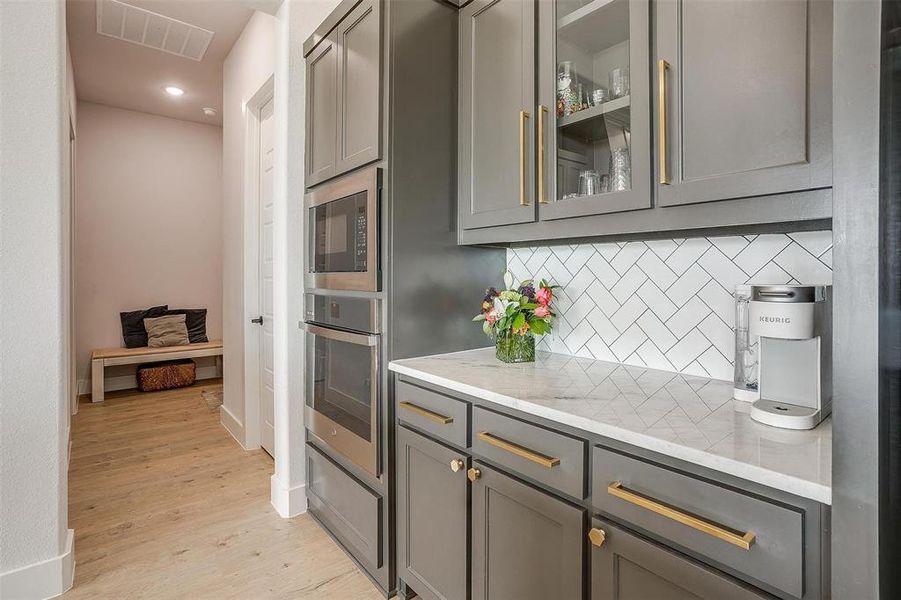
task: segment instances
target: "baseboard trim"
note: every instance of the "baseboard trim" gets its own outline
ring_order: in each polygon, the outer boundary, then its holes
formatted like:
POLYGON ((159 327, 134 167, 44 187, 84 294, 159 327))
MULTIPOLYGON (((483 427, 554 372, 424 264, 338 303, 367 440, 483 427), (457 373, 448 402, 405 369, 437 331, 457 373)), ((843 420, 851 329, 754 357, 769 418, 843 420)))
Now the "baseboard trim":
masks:
POLYGON ((73 584, 75 567, 74 554, 74 529, 67 529, 64 553, 48 560, 33 564, 0 574, 0 598, 12 600, 32 600, 53 598, 61 595, 71 589, 73 584))
POLYGON ((224 405, 220 405, 220 423, 243 449, 247 450, 244 444, 244 437, 245 435, 243 423, 224 405))
POLYGON ((306 485, 302 484, 294 487, 286 487, 276 475, 271 475, 271 503, 278 513, 283 518, 291 518, 307 512, 307 506, 306 485))

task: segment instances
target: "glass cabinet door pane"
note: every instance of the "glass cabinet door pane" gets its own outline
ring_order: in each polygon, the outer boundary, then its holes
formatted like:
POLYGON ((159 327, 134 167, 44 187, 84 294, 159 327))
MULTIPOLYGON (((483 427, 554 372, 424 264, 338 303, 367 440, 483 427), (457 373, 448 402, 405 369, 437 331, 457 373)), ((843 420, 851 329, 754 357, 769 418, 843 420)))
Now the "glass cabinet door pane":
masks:
MULTIPOLYGON (((556 5, 555 41, 556 63, 555 91, 556 107, 556 192, 552 198, 560 203, 577 198, 597 197, 632 190, 631 130, 631 106, 630 5, 629 0, 557 0, 556 5)), ((641 64, 638 68, 639 75, 647 66, 641 64)))

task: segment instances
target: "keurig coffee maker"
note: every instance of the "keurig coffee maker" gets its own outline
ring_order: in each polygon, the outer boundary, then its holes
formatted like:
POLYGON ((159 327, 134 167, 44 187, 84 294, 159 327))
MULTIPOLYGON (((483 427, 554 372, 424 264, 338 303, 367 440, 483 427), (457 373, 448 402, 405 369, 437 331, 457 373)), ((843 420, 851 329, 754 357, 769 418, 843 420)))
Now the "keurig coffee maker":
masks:
POLYGON ((832 388, 831 349, 832 311, 830 286, 774 285, 752 286, 750 306, 750 335, 759 337, 759 399, 754 402, 751 409, 751 418, 767 425, 792 429, 812 429, 831 413, 832 388))

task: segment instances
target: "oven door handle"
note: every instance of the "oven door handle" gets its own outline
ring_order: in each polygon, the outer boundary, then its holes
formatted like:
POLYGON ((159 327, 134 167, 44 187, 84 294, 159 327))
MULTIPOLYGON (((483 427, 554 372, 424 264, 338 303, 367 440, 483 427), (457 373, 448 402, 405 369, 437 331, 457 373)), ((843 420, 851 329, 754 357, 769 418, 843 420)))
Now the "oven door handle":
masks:
POLYGON ((337 341, 345 342, 363 346, 374 347, 379 344, 379 335, 374 335, 355 333, 320 326, 306 323, 300 323, 301 329, 310 334, 337 341))

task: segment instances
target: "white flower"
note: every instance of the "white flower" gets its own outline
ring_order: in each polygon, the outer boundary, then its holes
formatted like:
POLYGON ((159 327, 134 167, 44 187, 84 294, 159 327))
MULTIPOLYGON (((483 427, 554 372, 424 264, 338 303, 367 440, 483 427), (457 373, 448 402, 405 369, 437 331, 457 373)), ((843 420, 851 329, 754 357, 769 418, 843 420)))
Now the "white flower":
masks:
POLYGON ((511 290, 513 286, 514 280, 513 273, 508 270, 503 274, 503 279, 505 286, 505 290, 511 290))

